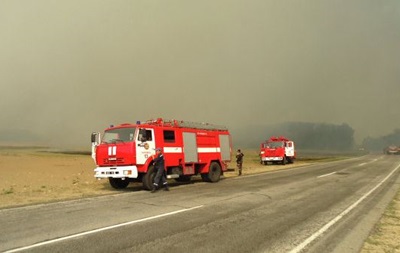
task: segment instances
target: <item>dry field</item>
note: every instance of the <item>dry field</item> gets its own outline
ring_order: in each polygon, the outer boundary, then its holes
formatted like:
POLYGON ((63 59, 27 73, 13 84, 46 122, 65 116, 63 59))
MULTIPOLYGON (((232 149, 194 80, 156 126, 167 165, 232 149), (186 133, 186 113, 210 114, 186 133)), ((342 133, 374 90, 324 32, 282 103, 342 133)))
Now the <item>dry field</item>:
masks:
POLYGON ((0 208, 1 208, 56 201, 68 199, 115 193, 106 183, 106 181, 100 182, 96 181, 93 176, 94 163, 90 156, 86 155, 70 155, 44 152, 39 149, 11 148, 0 148, 0 208))
MULTIPOLYGON (((0 147, 0 208, 4 208, 32 204, 58 201, 63 200, 109 194, 117 194, 121 192, 110 187, 107 179, 99 181, 93 177, 94 162, 90 155, 71 154, 47 152, 43 149, 0 147)), ((256 151, 251 151, 255 154, 249 154, 249 159, 245 160, 243 168, 243 175, 262 172, 270 170, 284 169, 299 165, 303 162, 297 162, 292 165, 278 166, 261 166, 256 158, 256 151)), ((230 170, 224 174, 225 178, 238 176, 234 169, 235 164, 232 164, 230 170)), ((141 190, 141 183, 132 184, 124 191, 141 190)))
MULTIPOLYGON (((141 184, 131 184, 126 190, 118 191, 110 187, 107 180, 97 181, 93 176, 94 163, 90 155, 47 152, 38 148, 20 148, 0 147, 0 209, 18 206, 42 203, 110 194, 118 194, 122 192, 141 190, 141 184)), ((400 191, 386 211, 366 242, 362 251, 364 253, 387 252, 400 252, 400 206, 400 191)), ((323 161, 340 159, 344 157, 314 157, 310 159, 303 158, 298 160, 293 164, 264 166, 260 165, 258 160, 257 151, 251 150, 244 150, 245 158, 243 168, 243 175, 283 169, 323 161)), ((225 178, 236 177, 235 164, 231 163, 229 171, 224 174, 225 178)))

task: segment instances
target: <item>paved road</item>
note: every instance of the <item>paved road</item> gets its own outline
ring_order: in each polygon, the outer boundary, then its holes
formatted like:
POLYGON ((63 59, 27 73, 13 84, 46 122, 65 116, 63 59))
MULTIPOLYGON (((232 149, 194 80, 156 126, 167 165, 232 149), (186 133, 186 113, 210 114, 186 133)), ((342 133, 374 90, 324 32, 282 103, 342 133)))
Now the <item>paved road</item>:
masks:
POLYGON ((0 252, 179 252, 292 252, 358 252, 363 242, 400 185, 400 156, 368 155, 368 156, 336 162, 300 167, 277 172, 273 172, 222 180, 215 184, 198 182, 191 184, 172 187, 170 192, 159 192, 152 194, 146 191, 135 190, 122 194, 72 201, 0 210, 0 252))

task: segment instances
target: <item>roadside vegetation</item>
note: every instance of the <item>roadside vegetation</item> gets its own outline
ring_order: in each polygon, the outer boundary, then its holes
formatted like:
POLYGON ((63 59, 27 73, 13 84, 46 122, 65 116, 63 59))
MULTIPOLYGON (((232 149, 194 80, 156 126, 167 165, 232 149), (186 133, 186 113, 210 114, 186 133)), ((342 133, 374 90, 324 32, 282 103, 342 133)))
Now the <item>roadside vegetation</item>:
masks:
POLYGON ((366 240, 362 249, 360 253, 395 253, 400 252, 400 189, 394 199, 390 203, 383 214, 379 222, 375 226, 367 240, 366 240))
MULTIPOLYGON (((297 150, 297 157, 295 160, 294 164, 316 163, 321 162, 337 161, 367 154, 365 151, 349 151, 345 152, 335 151, 327 151, 305 150, 297 150)), ((260 162, 259 151, 258 149, 247 149, 243 150, 244 155, 245 154, 243 166, 244 166, 244 170, 247 166, 253 167, 254 166, 261 166, 260 162)), ((236 149, 234 149, 233 155, 232 162, 231 166, 234 166, 235 158, 235 153, 236 149)))

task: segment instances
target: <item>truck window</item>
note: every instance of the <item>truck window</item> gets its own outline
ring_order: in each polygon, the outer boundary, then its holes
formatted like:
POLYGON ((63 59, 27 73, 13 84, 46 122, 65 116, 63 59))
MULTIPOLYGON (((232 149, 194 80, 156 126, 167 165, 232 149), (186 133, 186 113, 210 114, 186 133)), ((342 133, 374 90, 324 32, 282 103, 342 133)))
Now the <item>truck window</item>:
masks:
POLYGON ((146 137, 147 141, 152 141, 153 137, 152 139, 152 131, 150 130, 146 130, 146 137))
POLYGON ((147 141, 152 141, 153 139, 152 135, 152 131, 150 130, 145 129, 141 129, 139 130, 138 141, 144 142, 147 141))
POLYGON ((171 130, 164 130, 163 132, 164 138, 164 142, 172 143, 175 142, 175 132, 171 130))

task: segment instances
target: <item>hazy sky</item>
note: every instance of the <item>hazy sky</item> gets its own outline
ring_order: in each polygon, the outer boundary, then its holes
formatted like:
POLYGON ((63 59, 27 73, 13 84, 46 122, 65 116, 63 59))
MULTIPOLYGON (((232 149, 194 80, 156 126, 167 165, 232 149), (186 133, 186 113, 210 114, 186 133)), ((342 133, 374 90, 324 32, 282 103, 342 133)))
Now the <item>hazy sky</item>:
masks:
POLYGON ((89 146, 90 132, 104 129, 107 125, 159 117, 210 122, 234 128, 249 125, 266 124, 290 121, 338 123, 347 123, 354 128, 358 139, 388 134, 400 126, 400 1, 396 0, 207 0, 112 0, 34 0, 0 0, 0 133, 14 129, 28 131, 49 140, 51 145, 89 146))

